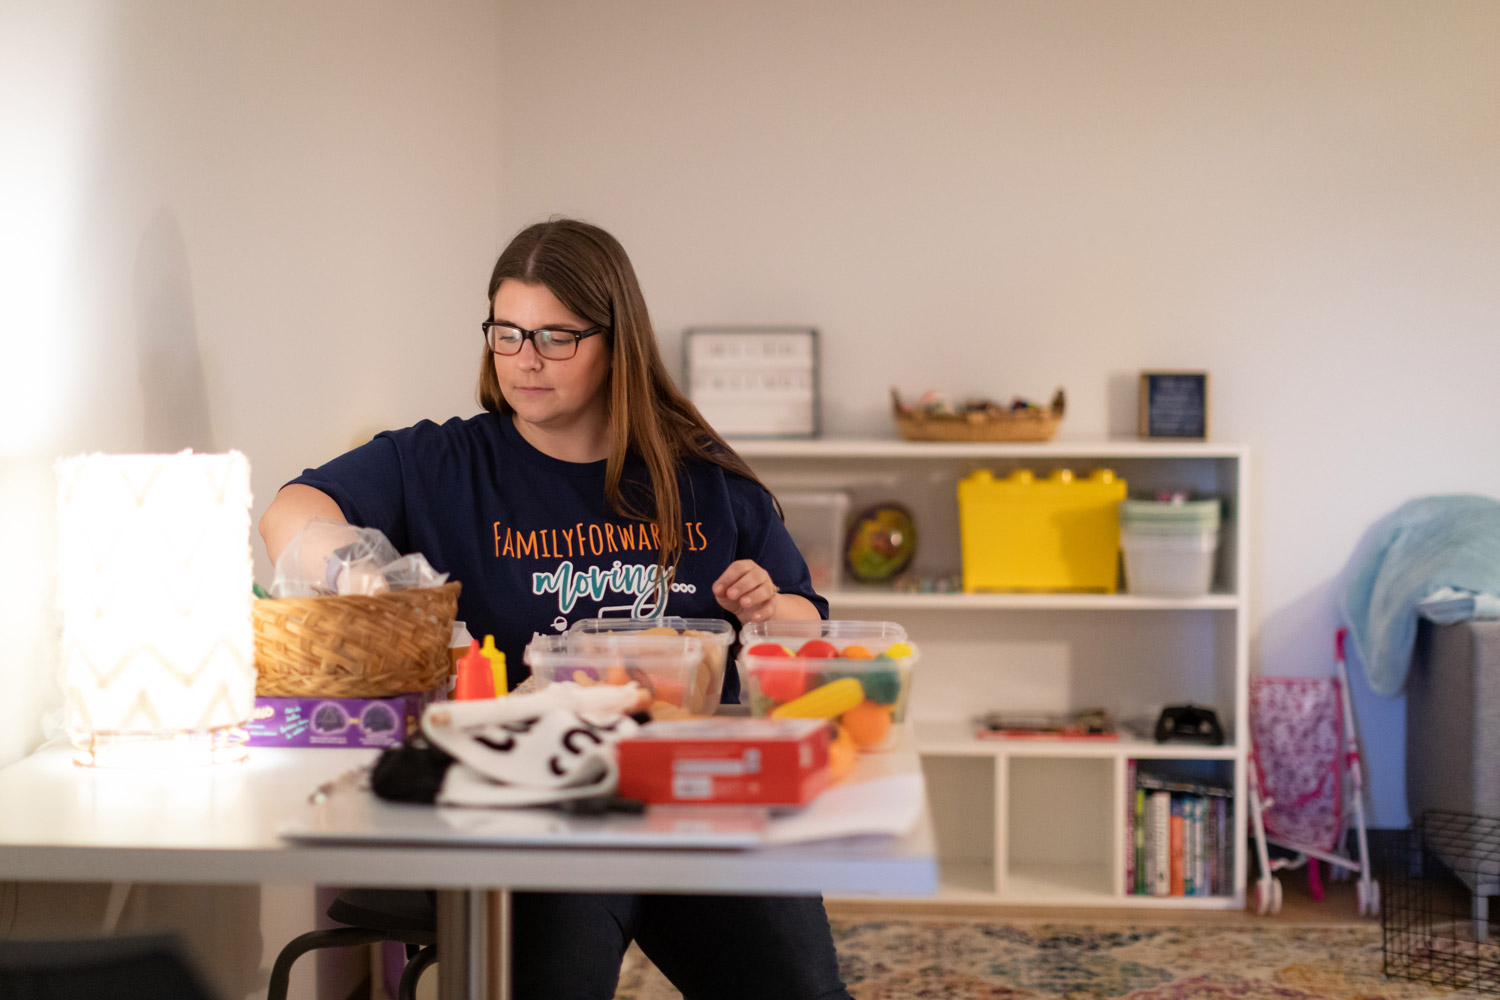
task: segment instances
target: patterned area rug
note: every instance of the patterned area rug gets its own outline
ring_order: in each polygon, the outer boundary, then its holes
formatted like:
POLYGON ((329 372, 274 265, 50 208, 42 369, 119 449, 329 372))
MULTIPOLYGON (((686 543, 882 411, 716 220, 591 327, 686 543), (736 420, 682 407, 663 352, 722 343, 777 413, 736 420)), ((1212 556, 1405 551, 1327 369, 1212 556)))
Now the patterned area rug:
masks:
MULTIPOLYGON (((1226 996, 1242 1000, 1374 1000, 1410 1000, 1459 995, 1452 990, 1383 976, 1379 925, 1147 926, 1062 925, 1037 922, 994 923, 977 920, 912 918, 861 923, 833 921, 843 978, 855 1000, 980 1000, 1029 1000, 1033 998, 1164 1000, 1226 996)), ((624 967, 616 1000, 675 1000, 680 996, 633 946, 624 967)))

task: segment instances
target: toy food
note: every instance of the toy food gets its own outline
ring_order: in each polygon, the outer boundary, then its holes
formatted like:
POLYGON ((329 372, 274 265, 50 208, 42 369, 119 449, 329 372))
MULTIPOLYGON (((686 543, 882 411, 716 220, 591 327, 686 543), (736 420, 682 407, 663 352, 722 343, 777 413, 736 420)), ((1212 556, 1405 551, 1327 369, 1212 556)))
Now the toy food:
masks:
POLYGON ((837 723, 833 723, 834 736, 829 745, 829 761, 831 776, 835 782, 841 780, 849 774, 853 767, 857 754, 857 747, 847 731, 837 723))
POLYGON ((688 628, 682 631, 683 636, 697 636, 703 644, 704 657, 689 683, 684 705, 693 712, 703 712, 711 705, 716 705, 718 692, 713 685, 722 685, 726 664, 726 650, 711 632, 688 628))
POLYGON ((777 718, 820 717, 843 727, 858 752, 889 749, 906 714, 912 674, 919 653, 898 624, 886 622, 827 621, 751 624, 742 631, 743 646, 738 663, 742 685, 742 698, 754 716, 777 718))
POLYGON ((760 667, 755 674, 762 695, 776 702, 789 702, 801 696, 806 690, 808 672, 801 667, 760 667))
POLYGON ((772 718, 834 718, 864 700, 863 688, 856 679, 844 678, 817 688, 772 710, 770 714, 772 718))
MULTIPOLYGON (((683 686, 658 681, 650 686, 657 701, 669 701, 681 704, 681 712, 673 716, 707 714, 716 703, 715 682, 722 684, 725 666, 725 650, 719 636, 703 630, 690 628, 678 629, 667 624, 641 629, 630 629, 617 632, 610 631, 590 632, 589 635, 626 635, 642 637, 654 637, 697 636, 702 642, 703 656, 683 686)), ((611 677, 605 680, 609 683, 624 683, 611 677)), ((638 676, 637 680, 646 685, 648 681, 638 676)), ((653 710, 653 718, 658 717, 653 710)))
POLYGON ((840 720, 840 725, 858 748, 867 749, 879 745, 889 733, 892 724, 891 711, 887 707, 865 700, 844 712, 840 720))

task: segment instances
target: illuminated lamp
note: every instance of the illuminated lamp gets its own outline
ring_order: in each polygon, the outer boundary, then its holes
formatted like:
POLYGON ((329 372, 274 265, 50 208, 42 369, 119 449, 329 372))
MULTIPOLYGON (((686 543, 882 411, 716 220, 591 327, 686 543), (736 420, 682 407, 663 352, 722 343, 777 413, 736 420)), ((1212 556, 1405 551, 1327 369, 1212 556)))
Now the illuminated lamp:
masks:
POLYGON ((173 455, 90 455, 61 459, 56 463, 59 555, 57 582, 61 619, 61 677, 66 697, 66 726, 78 763, 106 766, 177 766, 243 759, 256 682, 251 618, 253 570, 249 536, 249 464, 243 453, 197 454, 187 451, 173 455))

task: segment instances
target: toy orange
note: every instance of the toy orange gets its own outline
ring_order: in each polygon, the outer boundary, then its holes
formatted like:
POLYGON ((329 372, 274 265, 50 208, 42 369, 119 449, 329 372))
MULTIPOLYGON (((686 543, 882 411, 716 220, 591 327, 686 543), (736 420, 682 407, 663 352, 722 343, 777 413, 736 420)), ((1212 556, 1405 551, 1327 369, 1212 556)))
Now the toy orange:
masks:
POLYGON ((834 724, 834 737, 829 744, 829 761, 831 778, 836 782, 848 775, 854 766, 857 750, 854 742, 847 731, 840 725, 834 724))
POLYGON ((877 746, 887 737, 892 724, 891 712, 889 708, 867 700, 844 712, 840 720, 841 727, 846 731, 856 746, 863 750, 877 746))

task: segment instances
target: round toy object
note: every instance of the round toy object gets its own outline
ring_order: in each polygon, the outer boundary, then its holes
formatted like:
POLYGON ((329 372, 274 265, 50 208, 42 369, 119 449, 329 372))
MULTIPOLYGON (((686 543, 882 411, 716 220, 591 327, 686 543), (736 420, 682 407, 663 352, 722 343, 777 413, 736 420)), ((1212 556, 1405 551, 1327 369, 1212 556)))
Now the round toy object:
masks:
POLYGON ((869 749, 881 743, 889 732, 892 724, 892 717, 889 709, 869 701, 864 701, 842 714, 840 723, 859 749, 869 749))
MULTIPOLYGON (((755 676, 761 694, 777 703, 782 703, 793 700, 805 693, 809 674, 799 667, 762 667, 756 669, 755 676)), ((764 714, 769 714, 769 709, 764 714)))
POLYGON ((839 656, 839 649, 831 643, 821 639, 812 639, 804 643, 797 651, 797 656, 803 658, 830 658, 839 656))
POLYGON ((871 583, 887 581, 909 566, 916 551, 917 537, 913 518, 909 510, 900 504, 890 503, 871 507, 859 513, 852 522, 846 540, 845 563, 855 580, 871 583))

